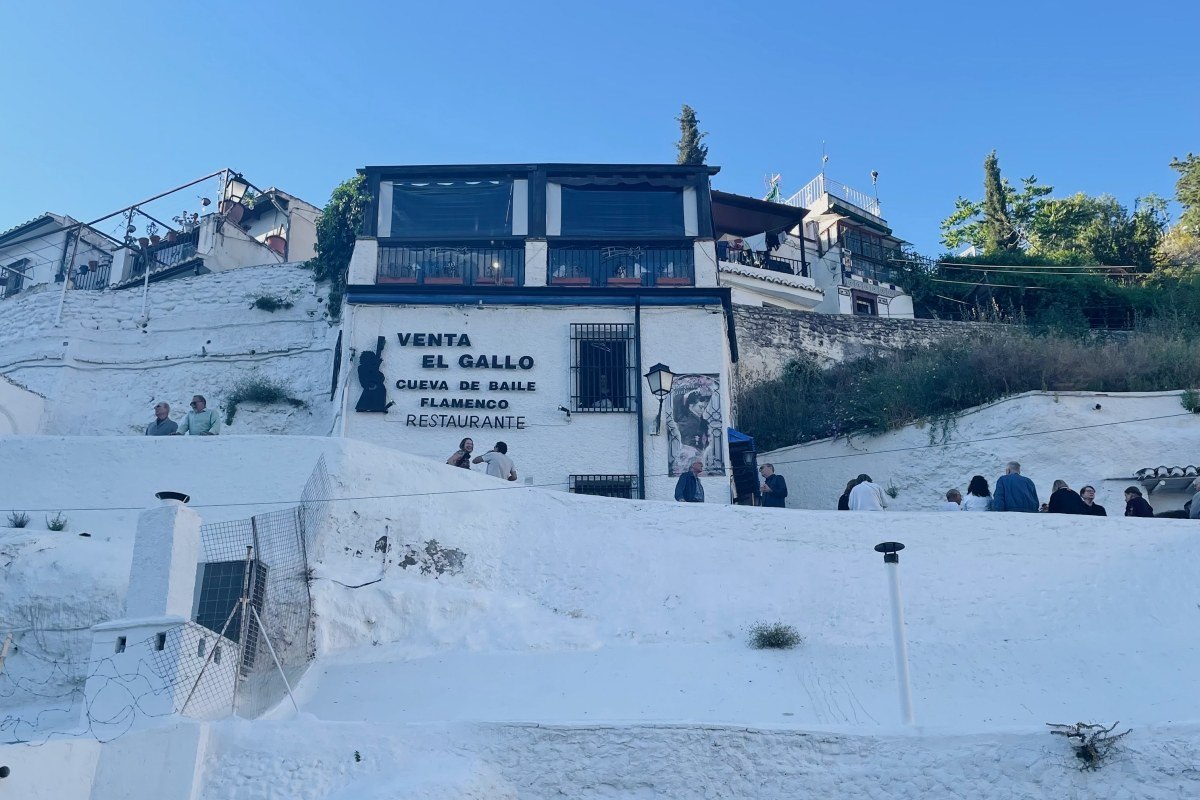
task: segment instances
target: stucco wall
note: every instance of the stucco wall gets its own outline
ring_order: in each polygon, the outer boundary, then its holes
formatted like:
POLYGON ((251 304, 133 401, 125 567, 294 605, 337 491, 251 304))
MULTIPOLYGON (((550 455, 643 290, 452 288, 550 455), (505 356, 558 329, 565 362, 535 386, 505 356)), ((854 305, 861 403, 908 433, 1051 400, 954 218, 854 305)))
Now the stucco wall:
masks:
MULTIPOLYGON (((455 451, 462 436, 471 436, 480 455, 500 439, 507 443, 521 482, 566 491, 569 474, 637 474, 637 416, 632 413, 564 413, 557 408, 571 406, 572 323, 634 323, 634 309, 626 307, 523 307, 486 305, 451 307, 407 307, 351 306, 345 346, 356 348, 353 363, 347 352, 347 388, 344 399, 345 435, 445 462, 455 451), (378 336, 386 337, 382 369, 393 405, 388 414, 355 412, 361 390, 356 374, 358 353, 375 348, 378 336), (524 416, 524 429, 417 427, 409 424, 409 415, 434 414, 524 416), (401 347, 396 336, 401 332, 469 333, 471 347, 401 347), (457 362, 462 354, 533 357, 535 364, 530 370, 464 369, 457 362), (477 410, 420 407, 421 398, 481 397, 509 401, 509 409, 477 410), (396 390, 396 380, 447 380, 449 387, 446 391, 396 390), (534 381, 535 391, 488 391, 489 381, 534 381), (442 356, 447 368, 422 368, 424 356, 442 356), (461 380, 481 381, 481 390, 464 392, 458 388, 461 380)), ((643 308, 642 313, 642 374, 659 361, 678 373, 721 374, 722 417, 729 425, 728 352, 724 315, 712 307, 643 308)), ((650 436, 658 406, 638 375, 643 391, 647 498, 671 499, 677 478, 669 475, 666 425, 661 436, 650 436)), ((703 478, 708 502, 729 502, 729 483, 726 475, 703 478)))
POLYGON ((825 365, 872 354, 884 349, 926 344, 945 338, 978 332, 986 327, 973 323, 917 319, 892 319, 847 315, 833 315, 741 306, 735 306, 734 310, 740 357, 736 373, 742 379, 754 381, 777 376, 786 364, 800 355, 809 355, 825 365))
POLYGON ((0 374, 0 435, 31 435, 39 432, 44 409, 44 398, 13 383, 0 374))
MULTIPOLYGON (((325 317, 324 290, 314 284, 311 271, 299 265, 273 265, 150 284, 144 321, 141 287, 105 292, 68 291, 60 327, 54 324, 60 296, 56 291, 35 291, 0 303, 0 375, 46 399, 39 434, 137 434, 150 421, 155 400, 170 402, 173 420, 181 418, 193 393, 205 394, 211 407, 219 407, 237 380, 254 372, 286 382, 294 396, 308 404, 303 408, 274 407, 263 422, 269 432, 328 434, 332 428, 333 406, 329 399, 336 330, 325 317), (269 312, 251 307, 256 298, 267 294, 292 302, 293 308, 269 312)), ((224 433, 263 433, 265 428, 249 423, 256 415, 247 408, 224 433)))

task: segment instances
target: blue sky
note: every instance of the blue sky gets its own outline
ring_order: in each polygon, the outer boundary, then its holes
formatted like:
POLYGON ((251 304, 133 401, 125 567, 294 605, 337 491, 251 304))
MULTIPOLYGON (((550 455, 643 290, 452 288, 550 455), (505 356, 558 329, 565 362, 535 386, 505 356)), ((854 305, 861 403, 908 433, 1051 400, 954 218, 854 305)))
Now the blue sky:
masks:
POLYGON ((897 233, 927 252, 938 253, 938 225, 959 194, 980 195, 982 159, 994 147, 1007 176, 1036 175, 1060 194, 1110 192, 1127 205, 1146 192, 1173 195, 1172 156, 1200 150, 1199 4, 1191 2, 1013 2, 1001 4, 865 2, 570 3, 210 2, 4 3, 0 26, 6 32, 0 70, 6 103, 0 130, 0 230, 51 209, 87 220, 227 165, 323 206, 334 186, 364 164, 527 162, 532 161, 671 162, 680 104, 696 107, 718 174, 716 188, 761 196, 768 173, 781 173, 785 192, 796 191, 819 171, 822 140, 827 144, 829 176, 869 192, 871 170, 878 170, 882 209, 897 233))

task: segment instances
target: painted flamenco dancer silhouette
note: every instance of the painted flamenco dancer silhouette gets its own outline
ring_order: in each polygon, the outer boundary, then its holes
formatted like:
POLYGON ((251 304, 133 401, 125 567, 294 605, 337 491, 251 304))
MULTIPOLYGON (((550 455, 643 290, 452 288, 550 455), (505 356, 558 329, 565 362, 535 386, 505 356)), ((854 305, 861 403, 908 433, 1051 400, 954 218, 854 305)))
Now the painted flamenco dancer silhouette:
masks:
POLYGON ((364 351, 359 355, 358 378, 363 391, 354 409, 358 412, 372 412, 385 413, 395 403, 387 400, 385 378, 381 370, 382 354, 386 341, 384 335, 377 338, 377 346, 375 351, 364 351))

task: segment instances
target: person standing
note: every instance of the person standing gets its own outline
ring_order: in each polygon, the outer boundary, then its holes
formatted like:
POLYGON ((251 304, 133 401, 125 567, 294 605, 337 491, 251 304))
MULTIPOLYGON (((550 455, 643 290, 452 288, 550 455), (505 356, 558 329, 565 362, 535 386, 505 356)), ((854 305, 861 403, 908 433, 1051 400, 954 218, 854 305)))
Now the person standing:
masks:
POLYGON ((991 511, 992 496, 988 482, 982 475, 975 475, 969 483, 967 494, 962 502, 962 510, 975 512, 982 511, 991 511))
POLYGON ((1107 516, 1105 508, 1101 505, 1095 503, 1095 488, 1089 485, 1086 485, 1080 489, 1080 496, 1085 508, 1084 514, 1098 516, 1107 516))
POLYGON ((510 481, 517 481, 517 476, 513 461, 507 454, 507 446, 505 442, 499 441, 494 446, 493 450, 473 459, 474 464, 487 463, 486 471, 488 475, 510 481))
POLYGON ((865 473, 858 476, 857 483, 851 491, 848 499, 849 511, 861 511, 882 512, 888 504, 882 487, 872 482, 871 477, 865 473))
POLYGON ((205 397, 195 394, 190 405, 192 410, 187 413, 178 427, 175 435, 218 435, 221 423, 218 415, 215 410, 207 409, 205 397))
POLYGON ((1153 509, 1148 502, 1144 498, 1141 491, 1138 487, 1132 486, 1125 490, 1126 507, 1125 516, 1130 517, 1141 517, 1152 518, 1154 515, 1153 509))
POLYGON ((1054 513, 1084 515, 1089 514, 1083 501, 1078 493, 1071 489, 1064 480, 1056 480, 1053 485, 1053 490, 1048 503, 1048 513, 1054 513))
POLYGON ((1006 473, 997 480, 992 499, 992 511, 1034 513, 1039 512, 1039 502, 1034 482, 1020 474, 1021 466, 1018 462, 1012 461, 1006 465, 1006 473))
POLYGON ((446 463, 452 466, 471 470, 471 454, 473 450, 473 441, 470 437, 460 440, 459 448, 453 455, 448 458, 446 463))
POLYGON ((165 402, 159 402, 154 407, 154 413, 155 419, 147 427, 145 431, 145 436, 163 436, 175 434, 178 428, 178 424, 169 419, 170 406, 165 402))
POLYGON ((1190 501, 1189 516, 1190 519, 1200 519, 1200 478, 1198 478, 1189 486, 1195 493, 1190 501))
POLYGON ((681 502, 704 503, 704 490, 699 477, 703 470, 703 464, 701 460, 697 459, 692 462, 688 471, 682 474, 677 482, 674 495, 676 501, 681 502))
POLYGON ((785 508, 785 499, 788 495, 786 481, 782 475, 775 474, 773 464, 767 463, 761 466, 759 471, 763 478, 762 491, 762 507, 785 508))

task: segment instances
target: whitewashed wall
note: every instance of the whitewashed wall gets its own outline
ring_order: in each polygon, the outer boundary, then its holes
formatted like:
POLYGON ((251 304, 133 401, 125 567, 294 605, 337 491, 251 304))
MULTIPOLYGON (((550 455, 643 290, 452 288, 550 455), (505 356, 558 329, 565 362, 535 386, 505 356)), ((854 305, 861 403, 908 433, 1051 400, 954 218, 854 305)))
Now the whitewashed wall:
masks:
POLYGON ((151 418, 155 400, 170 402, 173 420, 181 418, 193 393, 205 394, 211 407, 219 407, 237 380, 253 372, 284 381, 306 407, 273 406, 263 410, 241 409, 227 433, 300 433, 326 435, 332 430, 334 405, 329 398, 337 330, 325 317, 324 288, 317 288, 308 269, 298 265, 269 265, 159 283, 149 286, 144 327, 142 288, 100 292, 67 291, 61 325, 54 326, 60 295, 52 285, 0 303, 0 375, 46 399, 40 434, 141 434, 151 418), (250 307, 263 294, 293 302, 293 308, 269 312, 250 307))
MULTIPOLYGON (((637 474, 637 417, 630 413, 562 413, 558 406, 570 407, 572 346, 569 327, 574 323, 634 323, 633 307, 522 307, 486 305, 449 307, 350 306, 345 345, 358 353, 375 348, 377 337, 386 337, 382 369, 387 380, 388 399, 396 402, 388 414, 354 412, 361 390, 357 378, 357 359, 346 358, 348 376, 343 408, 345 435, 445 462, 455 451, 462 436, 474 438, 477 453, 486 452, 498 439, 507 442, 521 482, 566 490, 569 474, 637 474), (427 413, 524 416, 525 429, 474 429, 414 427, 407 424, 409 416, 427 413), (452 398, 471 396, 509 400, 509 410, 422 409, 420 397, 452 398), (472 347, 401 347, 396 336, 399 332, 468 333, 472 347), (532 370, 464 369, 457 364, 463 353, 535 358, 532 370), (398 379, 443 379, 450 383, 450 391, 399 391, 394 387, 398 379), (487 392, 488 381, 535 381, 535 391, 487 392), (422 369, 422 356, 443 356, 449 368, 422 369), (463 393, 458 389, 460 380, 481 380, 482 391, 463 393)), ((720 374, 722 416, 730 425, 728 350, 724 316, 719 307, 643 308, 642 313, 642 372, 660 361, 677 373, 720 374)), ((646 488, 649 499, 672 499, 677 477, 668 476, 667 435, 650 436, 658 406, 639 375, 644 392, 646 488)), ((729 480, 725 475, 704 478, 708 502, 729 502, 729 480)))

